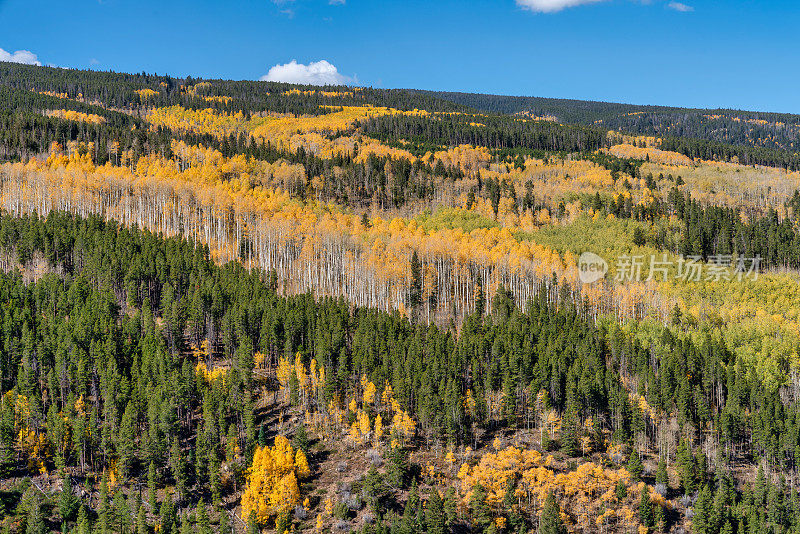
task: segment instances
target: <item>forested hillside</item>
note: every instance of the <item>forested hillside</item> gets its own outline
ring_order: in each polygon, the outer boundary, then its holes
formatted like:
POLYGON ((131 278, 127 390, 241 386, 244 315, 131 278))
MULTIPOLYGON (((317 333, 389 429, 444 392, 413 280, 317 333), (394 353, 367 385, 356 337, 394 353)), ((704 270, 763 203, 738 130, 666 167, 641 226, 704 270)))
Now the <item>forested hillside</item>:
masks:
POLYGON ((419 93, 435 97, 484 112, 517 115, 571 124, 599 126, 604 129, 636 135, 661 137, 664 148, 693 157, 728 160, 734 156, 744 164, 757 163, 778 166, 788 166, 797 170, 800 150, 800 116, 791 114, 722 109, 711 110, 639 105, 534 97, 523 97, 422 91, 419 93))
POLYGON ((281 532, 447 533, 682 532, 709 533, 800 532, 800 284, 800 182, 792 116, 658 108, 337 86, 323 87, 93 72, 0 63, 0 527, 6 532, 230 533, 281 532), (588 280, 585 252, 603 270, 588 280), (783 136, 766 135, 779 122, 783 136))

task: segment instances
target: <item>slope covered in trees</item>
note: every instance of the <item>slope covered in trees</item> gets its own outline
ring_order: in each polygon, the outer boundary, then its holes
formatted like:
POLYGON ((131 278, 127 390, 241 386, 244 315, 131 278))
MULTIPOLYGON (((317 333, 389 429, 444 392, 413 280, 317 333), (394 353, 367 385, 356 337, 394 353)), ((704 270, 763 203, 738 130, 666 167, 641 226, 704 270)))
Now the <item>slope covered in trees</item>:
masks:
POLYGON ((506 108, 519 103, 471 95, 457 101, 417 91, 311 86, 107 73, 0 64, 0 327, 0 526, 14 532, 251 532, 266 531, 367 532, 794 532, 797 528, 798 421, 800 302, 796 271, 800 266, 800 174, 793 170, 792 116, 652 108, 636 111, 617 105, 529 100, 523 110, 506 108), (609 268, 596 282, 583 284, 579 257, 584 251, 602 256, 609 268), (683 129, 665 135, 681 112, 683 129), (782 136, 761 137, 782 122, 782 136), (705 127, 730 131, 717 140, 705 127))
POLYGON ((619 131, 635 135, 663 137, 665 148, 693 156, 699 155, 706 159, 728 159, 734 155, 739 155, 739 161, 750 163, 747 159, 757 162, 797 168, 797 156, 800 151, 800 116, 786 113, 753 112, 722 109, 708 110, 533 97, 524 97, 423 91, 422 93, 485 112, 549 118, 571 124, 596 125, 612 131, 619 131), (788 154, 781 159, 781 152, 788 154))
POLYGON ((567 300, 559 310, 538 299, 522 314, 502 289, 492 301, 490 316, 470 315, 459 333, 413 323, 395 314, 350 307, 343 301, 277 296, 274 279, 232 264, 218 268, 203 247, 103 222, 54 213, 46 219, 2 217, 0 230, 11 265, 28 271, 38 263, 38 280, 26 285, 18 273, 3 274, 3 348, 2 447, 5 473, 35 473, 37 482, 19 485, 23 523, 95 525, 111 530, 138 528, 229 528, 253 509, 253 522, 310 525, 313 516, 326 528, 368 507, 381 524, 413 522, 526 527, 534 526, 548 494, 557 496, 567 514, 559 520, 582 530, 633 523, 660 529, 683 521, 687 503, 678 499, 681 492, 721 493, 705 512, 710 524, 792 526, 792 515, 761 517, 758 502, 795 502, 785 486, 770 484, 763 474, 753 491, 736 492, 731 485, 730 467, 743 458, 761 457, 766 465, 793 474, 796 468, 797 407, 763 385, 721 342, 708 338, 696 342, 663 328, 648 348, 629 329, 586 323, 567 300), (363 493, 329 487, 320 497, 314 477, 316 461, 324 461, 324 443, 344 440, 352 453, 386 459, 362 475, 363 493), (425 486, 430 507, 455 477, 461 482, 451 510, 441 517, 413 514, 425 486), (81 488, 66 509, 40 484, 81 488), (422 443, 437 444, 417 468, 402 457, 422 443), (588 462, 572 469, 561 459, 602 457, 619 467, 608 470, 588 462), (660 464, 654 479, 633 459, 642 454, 660 464), (301 414, 298 421, 275 416, 275 408, 301 414), (487 439, 498 452, 475 453, 487 439), (503 446, 504 439, 517 440, 524 450, 503 446), (217 379, 197 370, 220 369, 217 379), (406 501, 402 490, 417 476, 406 501), (138 480, 147 490, 131 491, 138 480))

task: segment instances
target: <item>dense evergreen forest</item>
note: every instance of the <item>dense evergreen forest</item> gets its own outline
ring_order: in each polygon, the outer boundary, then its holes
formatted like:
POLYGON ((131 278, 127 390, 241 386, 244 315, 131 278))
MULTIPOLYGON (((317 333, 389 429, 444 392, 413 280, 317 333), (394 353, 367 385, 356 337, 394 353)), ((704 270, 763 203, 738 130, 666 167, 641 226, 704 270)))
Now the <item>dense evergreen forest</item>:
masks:
POLYGON ((418 108, 430 111, 466 111, 464 107, 445 100, 404 90, 361 88, 357 91, 340 91, 331 96, 314 94, 317 87, 273 82, 206 80, 191 77, 179 78, 154 74, 129 74, 43 67, 0 62, 0 85, 19 90, 52 92, 74 98, 78 96, 90 102, 95 102, 109 108, 129 108, 138 106, 145 102, 161 107, 179 104, 194 108, 225 107, 235 100, 235 109, 251 113, 267 111, 297 114, 324 114, 321 105, 345 106, 369 104, 407 110, 418 108), (187 93, 186 89, 204 81, 210 86, 194 93, 187 93), (231 100, 205 101, 202 96, 228 96, 231 100), (158 93, 153 95, 136 93, 137 90, 150 88, 158 93))

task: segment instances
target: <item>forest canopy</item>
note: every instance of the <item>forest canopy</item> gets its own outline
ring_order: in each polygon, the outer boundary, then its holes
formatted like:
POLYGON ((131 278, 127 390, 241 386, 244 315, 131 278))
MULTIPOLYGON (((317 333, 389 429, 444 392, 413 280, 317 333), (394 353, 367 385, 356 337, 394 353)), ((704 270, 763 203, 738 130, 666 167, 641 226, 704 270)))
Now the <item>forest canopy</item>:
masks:
POLYGON ((797 116, 726 110, 705 110, 343 86, 314 86, 74 70, 0 63, 0 528, 17 533, 395 532, 799 532, 800 392, 800 183, 797 116), (583 252, 606 264, 590 283, 581 272, 583 252))

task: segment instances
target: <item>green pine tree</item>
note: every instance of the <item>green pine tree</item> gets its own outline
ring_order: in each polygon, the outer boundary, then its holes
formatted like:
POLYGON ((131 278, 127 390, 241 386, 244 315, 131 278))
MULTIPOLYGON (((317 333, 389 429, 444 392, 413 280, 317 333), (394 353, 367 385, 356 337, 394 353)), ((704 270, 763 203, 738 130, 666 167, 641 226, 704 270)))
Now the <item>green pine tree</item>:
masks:
POLYGON ((112 527, 111 508, 108 493, 108 484, 107 473, 105 470, 101 479, 100 496, 100 500, 98 517, 99 525, 99 529, 102 534, 111 533, 112 527))
POLYGON ((144 506, 139 508, 137 516, 137 520, 136 533, 139 534, 148 534, 148 525, 146 517, 146 512, 144 506))
POLYGON ((383 482, 382 478, 375 465, 371 465, 364 479, 362 491, 370 508, 374 514, 379 515, 380 513, 380 506, 383 495, 383 489, 382 491, 383 482))
POLYGON ((117 463, 119 473, 121 480, 126 480, 130 475, 131 467, 136 457, 136 436, 134 416, 134 405, 130 401, 126 406, 120 424, 117 441, 118 445, 117 448, 119 456, 117 463))
POLYGON ((292 444, 295 450, 300 449, 307 455, 309 454, 309 439, 307 431, 305 424, 299 424, 295 431, 295 434, 292 440, 292 444))
POLYGON ((650 500, 649 490, 647 485, 643 485, 640 495, 639 510, 639 517, 641 524, 651 530, 652 530, 655 525, 655 519, 653 510, 653 506, 650 500))
POLYGON ((458 497, 455 488, 450 487, 445 494, 444 505, 444 509, 446 514, 448 526, 452 525, 458 521, 458 497))
POLYGON ((147 483, 148 481, 148 501, 150 506, 151 512, 155 514, 157 510, 157 489, 156 468, 155 464, 152 460, 149 465, 147 483))
POLYGON ((25 534, 44 534, 47 530, 45 522, 45 517, 41 501, 38 495, 36 495, 27 502, 27 515, 25 523, 26 525, 25 534))
POLYGON ((260 528, 257 521, 255 512, 251 512, 248 519, 247 530, 247 534, 260 534, 260 528))
POLYGON ((404 488, 407 482, 409 467, 408 456, 408 452, 404 449, 400 447, 392 447, 390 451, 386 468, 386 479, 387 483, 396 488, 404 488))
POLYGON ((58 508, 59 514, 64 522, 71 521, 78 509, 79 502, 77 496, 74 494, 70 477, 65 470, 62 476, 62 487, 58 503, 58 508))
POLYGON ((201 498, 197 506, 196 515, 197 534, 212 534, 212 531, 209 517, 207 513, 206 506, 203 499, 201 498))
POLYGON ((279 514, 276 520, 276 534, 283 534, 289 532, 292 525, 291 516, 291 511, 287 509, 279 514))
POLYGON ((567 402, 567 405, 562 418, 562 427, 560 437, 561 451, 568 456, 574 456, 578 454, 579 450, 579 444, 578 435, 580 428, 578 420, 578 407, 572 395, 570 395, 567 402))
POLYGON ((655 526, 659 531, 663 532, 667 532, 667 524, 666 526, 667 516, 663 506, 657 505, 654 508, 654 516, 655 526))
POLYGON ((540 516, 539 525, 539 534, 566 534, 567 531, 561 518, 561 510, 559 505, 552 493, 548 493, 540 516))
POLYGON ((227 511, 220 505, 218 508, 218 515, 219 519, 218 532, 221 534, 230 534, 231 529, 227 511))
POLYGON ((444 509, 444 504, 437 489, 434 488, 431 493, 428 499, 425 511, 425 524, 428 534, 443 534, 447 531, 446 522, 446 517, 444 509))
POLYGON ((77 522, 79 534, 89 534, 93 531, 92 523, 85 505, 81 505, 78 514, 77 522))
POLYGON ((643 465, 638 452, 634 447, 627 463, 627 469, 630 473, 633 481, 639 481, 643 473, 643 465))
POLYGON ((162 502, 159 513, 161 525, 161 532, 166 533, 171 532, 176 521, 175 514, 175 510, 170 493, 168 491, 165 498, 162 502))
POLYGON ((181 524, 179 534, 193 534, 194 530, 191 522, 189 518, 188 512, 187 511, 181 519, 181 524))
POLYGON ((668 487, 669 481, 666 462, 662 456, 659 460, 656 472, 656 484, 662 484, 668 487))
POLYGON ((694 531, 698 534, 712 534, 717 532, 712 520, 713 509, 712 506, 712 495, 708 486, 704 485, 693 508, 694 514, 692 521, 694 531))
POLYGON ((408 498, 405 505, 403 515, 400 524, 400 534, 412 534, 420 531, 422 526, 421 521, 422 519, 419 514, 419 508, 421 505, 421 501, 419 497, 417 482, 415 478, 412 483, 408 498))
POLYGON ((267 443, 265 428, 266 425, 261 425, 259 429, 258 440, 258 444, 260 447, 264 447, 268 444, 267 443))
POLYGON ((412 254, 411 263, 411 285, 409 290, 410 296, 409 302, 411 310, 416 310, 422 302, 422 266, 417 252, 415 249, 412 254))
POLYGON ((624 482, 620 480, 615 487, 615 491, 617 498, 621 501, 627 497, 627 487, 624 482))
POLYGON ((485 488, 480 483, 473 486, 469 502, 469 509, 473 524, 480 529, 486 529, 492 522, 492 517, 491 510, 486 501, 487 495, 485 488))

